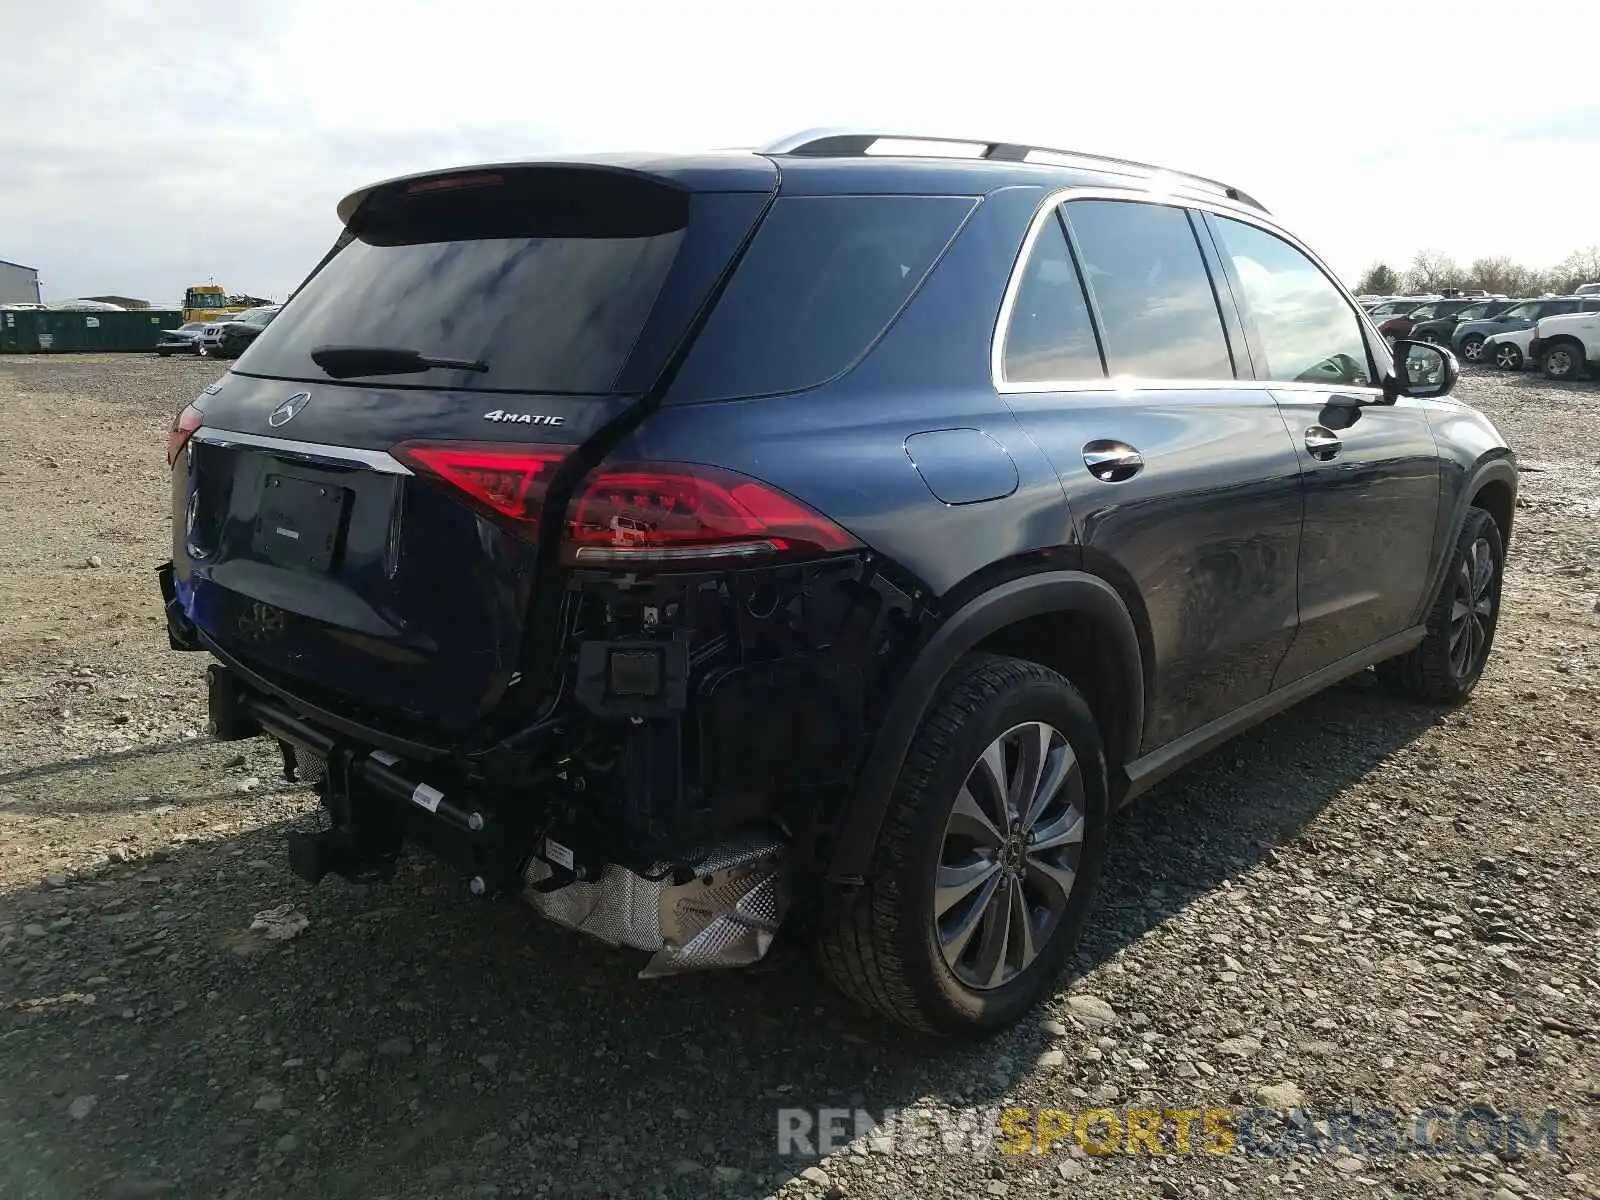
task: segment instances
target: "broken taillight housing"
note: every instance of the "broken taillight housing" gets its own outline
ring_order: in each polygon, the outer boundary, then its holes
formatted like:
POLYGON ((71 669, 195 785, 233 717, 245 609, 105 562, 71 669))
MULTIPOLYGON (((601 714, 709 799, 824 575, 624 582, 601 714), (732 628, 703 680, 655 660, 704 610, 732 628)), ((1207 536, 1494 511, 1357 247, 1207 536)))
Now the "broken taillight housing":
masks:
MULTIPOLYGON (((569 565, 643 569, 712 561, 807 557, 859 548, 860 543, 842 528, 781 491, 736 472, 698 464, 656 463, 605 463, 583 480, 568 506, 561 547, 562 560, 569 565)), ((394 456, 419 473, 453 486, 479 509, 510 524, 527 536, 536 534, 551 479, 571 448, 546 445, 409 443, 393 448, 394 456)))
POLYGON ((169 468, 173 466, 190 438, 203 425, 203 415, 200 409, 193 404, 187 404, 176 416, 169 430, 167 438, 166 455, 169 468))
POLYGON ((581 566, 629 566, 668 565, 688 561, 810 556, 857 548, 860 543, 840 527, 788 495, 758 481, 725 469, 695 464, 603 464, 583 484, 569 506, 563 544, 563 561, 581 566))

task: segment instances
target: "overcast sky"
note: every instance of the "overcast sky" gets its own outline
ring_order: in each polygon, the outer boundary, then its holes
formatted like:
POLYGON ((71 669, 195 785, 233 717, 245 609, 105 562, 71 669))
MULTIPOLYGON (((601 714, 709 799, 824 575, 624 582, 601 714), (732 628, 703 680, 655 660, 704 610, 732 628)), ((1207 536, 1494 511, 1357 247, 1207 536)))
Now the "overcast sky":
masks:
POLYGON ((1532 8, 1467 0, 1305 0, 1303 14, 1285 0, 924 3, 726 3, 648 0, 552 5, 542 0, 234 0, 196 5, 118 0, 0 0, 0 258, 38 267, 47 300, 108 293, 168 302, 210 277, 231 290, 281 298, 333 241, 337 198, 363 183, 412 170, 570 150, 698 148, 754 144, 816 124, 1002 138, 1149 160, 1222 178, 1254 194, 1350 280, 1377 258, 1401 268, 1422 247, 1463 258, 1502 253, 1541 267, 1600 239, 1600 99, 1589 64, 1600 38, 1600 0, 1543 0, 1532 8))

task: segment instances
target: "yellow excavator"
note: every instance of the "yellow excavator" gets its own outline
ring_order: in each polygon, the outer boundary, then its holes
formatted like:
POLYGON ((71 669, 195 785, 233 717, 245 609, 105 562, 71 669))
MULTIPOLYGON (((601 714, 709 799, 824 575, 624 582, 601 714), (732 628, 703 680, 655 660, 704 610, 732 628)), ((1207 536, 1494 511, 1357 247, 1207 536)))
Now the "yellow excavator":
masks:
POLYGON ((222 287, 212 284, 186 288, 183 306, 183 322, 208 321, 218 321, 230 315, 270 303, 270 301, 248 296, 226 294, 222 287))

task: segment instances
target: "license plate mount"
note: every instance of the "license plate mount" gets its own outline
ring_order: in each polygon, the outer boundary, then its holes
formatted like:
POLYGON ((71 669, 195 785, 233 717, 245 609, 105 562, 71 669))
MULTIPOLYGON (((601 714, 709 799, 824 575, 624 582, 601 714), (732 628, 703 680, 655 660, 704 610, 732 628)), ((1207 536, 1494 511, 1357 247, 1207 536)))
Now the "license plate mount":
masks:
POLYGON ((334 484, 272 473, 265 478, 254 531, 254 549, 266 560, 280 566, 318 573, 331 571, 341 546, 351 490, 334 484))

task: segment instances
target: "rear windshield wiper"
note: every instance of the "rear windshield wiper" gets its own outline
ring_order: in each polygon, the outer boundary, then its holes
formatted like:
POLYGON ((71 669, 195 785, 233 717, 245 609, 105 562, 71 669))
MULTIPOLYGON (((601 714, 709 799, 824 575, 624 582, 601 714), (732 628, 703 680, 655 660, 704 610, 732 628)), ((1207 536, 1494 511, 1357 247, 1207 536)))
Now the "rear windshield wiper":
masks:
POLYGON ((415 350, 403 348, 325 345, 313 349, 309 357, 330 376, 341 379, 358 376, 414 373, 436 368, 470 371, 482 373, 489 371, 487 362, 475 360, 428 357, 415 350))

